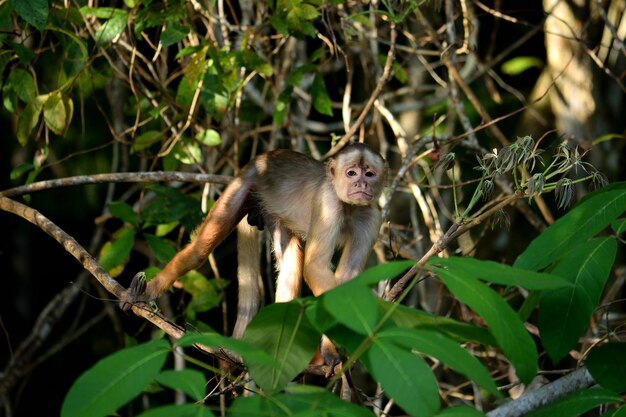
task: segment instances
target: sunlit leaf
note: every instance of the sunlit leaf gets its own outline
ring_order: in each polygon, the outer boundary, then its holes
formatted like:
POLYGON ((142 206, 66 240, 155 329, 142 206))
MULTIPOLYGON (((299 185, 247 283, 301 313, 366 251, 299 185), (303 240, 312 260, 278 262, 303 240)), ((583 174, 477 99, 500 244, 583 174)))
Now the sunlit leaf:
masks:
POLYGON ((588 195, 582 200, 568 213, 556 221, 531 242, 525 251, 515 260, 514 267, 536 271, 544 268, 559 258, 564 256, 575 247, 597 234, 623 213, 626 211, 626 182, 620 182, 600 189, 588 195))
POLYGON ((485 260, 480 260, 468 257, 452 257, 448 258, 432 258, 431 264, 440 265, 458 270, 462 270, 476 278, 490 282, 509 286, 516 285, 531 290, 551 289, 571 286, 570 281, 555 274, 541 273, 526 270, 509 266, 501 263, 485 260))
POLYGON ((111 276, 115 277, 121 273, 122 269, 113 270, 117 267, 122 267, 125 265, 129 258, 130 253, 134 245, 136 230, 132 227, 124 227, 115 233, 115 240, 106 243, 102 248, 100 252, 99 262, 105 270, 109 272, 111 276))
POLYGON ((62 135, 65 131, 67 115, 64 102, 61 93, 58 91, 49 95, 43 106, 43 114, 46 125, 51 131, 58 135, 62 135))

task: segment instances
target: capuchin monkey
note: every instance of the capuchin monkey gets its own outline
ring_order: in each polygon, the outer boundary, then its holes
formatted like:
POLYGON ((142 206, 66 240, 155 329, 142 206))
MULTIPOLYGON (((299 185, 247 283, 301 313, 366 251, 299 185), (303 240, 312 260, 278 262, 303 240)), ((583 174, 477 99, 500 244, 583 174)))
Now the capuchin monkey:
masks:
MULTIPOLYGON (((354 277, 362 270, 380 229, 381 215, 376 202, 383 188, 387 173, 386 163, 380 155, 364 144, 355 143, 348 146, 324 164, 303 154, 287 150, 274 150, 254 158, 227 187, 197 231, 196 237, 167 264, 152 280, 134 279, 121 298, 120 304, 125 311, 135 302, 156 299, 182 275, 201 266, 210 254, 234 228, 238 228, 239 291, 238 316, 233 335, 239 338, 259 307, 259 248, 257 228, 267 227, 271 235, 278 271, 275 302, 289 302, 300 295, 302 276, 315 297, 354 277), (332 259, 336 249, 342 249, 339 263, 333 273, 332 259)), ((320 349, 325 363, 330 366, 330 373, 339 360, 339 356, 332 343, 324 336, 320 349)))

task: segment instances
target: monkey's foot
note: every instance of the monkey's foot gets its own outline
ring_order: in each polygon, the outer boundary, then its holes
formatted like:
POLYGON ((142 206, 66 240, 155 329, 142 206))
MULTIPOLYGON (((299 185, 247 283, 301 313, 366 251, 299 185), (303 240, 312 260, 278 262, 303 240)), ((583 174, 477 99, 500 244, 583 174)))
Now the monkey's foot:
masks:
POLYGON ((327 336, 323 335, 320 346, 320 351, 325 365, 329 367, 325 375, 326 379, 334 376, 335 372, 335 366, 341 362, 341 358, 336 348, 327 336))
POLYGON ((146 292, 147 282, 146 276, 144 272, 138 272, 133 278, 129 287, 122 295, 120 299, 119 304, 120 308, 126 313, 132 306, 134 304, 141 301, 145 301, 146 297, 145 292, 146 292))

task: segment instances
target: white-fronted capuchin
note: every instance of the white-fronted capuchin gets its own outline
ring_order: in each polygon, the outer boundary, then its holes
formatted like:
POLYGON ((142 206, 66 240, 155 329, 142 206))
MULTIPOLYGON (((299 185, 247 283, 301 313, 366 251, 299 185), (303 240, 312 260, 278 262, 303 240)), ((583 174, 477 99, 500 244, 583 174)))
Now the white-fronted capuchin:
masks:
MULTIPOLYGON (((259 303, 258 275, 259 271, 257 229, 251 225, 265 225, 271 233, 273 247, 279 270, 276 285, 276 302, 286 302, 300 296, 302 276, 315 297, 352 278, 362 270, 379 230, 381 222, 380 211, 376 203, 385 182, 386 165, 382 157, 364 144, 351 144, 324 164, 305 155, 290 150, 275 150, 261 155, 252 160, 228 186, 210 211, 191 242, 182 250, 149 282, 135 280, 121 298, 123 309, 135 302, 156 299, 177 279, 185 273, 202 265, 210 254, 232 230, 238 227, 239 290, 238 315, 234 336, 239 337, 258 309, 259 303), (338 265, 333 272, 332 258, 336 249, 342 250, 338 265)), ((339 359, 333 344, 324 337, 321 348, 325 363, 333 367, 339 359)))

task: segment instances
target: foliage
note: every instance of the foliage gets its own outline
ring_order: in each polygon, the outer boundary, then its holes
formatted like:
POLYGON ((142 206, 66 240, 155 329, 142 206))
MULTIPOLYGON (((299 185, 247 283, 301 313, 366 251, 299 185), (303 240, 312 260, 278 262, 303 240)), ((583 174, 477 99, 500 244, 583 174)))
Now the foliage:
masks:
MULTIPOLYGON (((395 304, 377 302, 370 288, 379 281, 397 276, 411 264, 402 260, 374 267, 347 283, 317 298, 267 306, 257 315, 247 329, 242 341, 232 340, 216 334, 184 337, 176 345, 183 347, 196 343, 229 349, 241 356, 258 388, 247 387, 257 393, 256 397, 238 399, 232 405, 232 415, 256 414, 282 415, 306 410, 313 414, 321 401, 332 401, 324 411, 330 414, 340 412, 333 407, 340 407, 342 415, 367 415, 363 409, 330 399, 329 394, 311 387, 289 388, 289 384, 306 366, 313 355, 322 331, 347 351, 350 365, 360 360, 389 398, 393 398, 402 409, 412 416, 433 416, 440 410, 439 391, 435 377, 429 369, 427 357, 441 362, 465 378, 478 384, 493 396, 500 396, 497 387, 483 364, 459 344, 458 340, 467 340, 465 333, 394 318, 399 313, 395 304)), ((539 247, 550 248, 559 247, 542 268, 551 272, 540 272, 468 258, 432 258, 426 268, 439 276, 454 296, 469 306, 484 321, 493 337, 492 346, 475 344, 473 351, 495 347, 501 349, 523 381, 530 382, 537 372, 537 347, 514 308, 489 283, 501 286, 519 286, 539 294, 539 313, 549 316, 554 308, 574 312, 572 304, 578 300, 572 294, 591 294, 582 299, 590 304, 577 315, 562 315, 561 321, 539 319, 542 341, 551 355, 556 338, 562 351, 572 349, 587 326, 590 310, 597 308, 599 291, 606 281, 616 248, 615 236, 595 237, 595 232, 604 229, 626 210, 626 182, 596 191, 535 239, 517 259, 520 266, 539 247), (591 204, 613 208, 611 213, 595 217, 587 235, 582 239, 576 226, 591 204), (549 297, 550 303, 542 304, 549 297)), ((603 345, 592 351, 589 360, 591 373, 605 388, 579 391, 531 415, 575 416, 598 405, 622 402, 618 394, 624 390, 623 381, 615 377, 614 361, 623 354, 623 343, 603 345)), ((66 398, 66 404, 74 404, 72 409, 87 410, 95 395, 79 391, 87 378, 105 384, 111 379, 112 361, 121 357, 119 352, 102 361, 79 378, 66 398)), ((181 389, 199 401, 205 379, 198 377, 175 377, 173 371, 164 371, 159 377, 153 369, 150 376, 169 388, 181 389)), ((108 404, 120 405, 129 399, 129 391, 138 394, 146 385, 146 372, 138 368, 125 377, 133 387, 123 391, 105 392, 108 404)), ((136 356, 148 357, 154 341, 122 352, 146 351, 136 356)), ((135 359, 128 355, 117 371, 134 369, 135 359)), ((171 415, 187 415, 187 408, 167 408, 171 415)), ((112 410, 99 412, 95 405, 89 414, 93 416, 105 415, 112 410)))
MULTIPOLYGON (((61 407, 61 416, 133 415, 154 416, 220 415, 224 406, 229 415, 367 415, 480 416, 506 400, 504 385, 529 386, 540 373, 585 365, 600 387, 579 390, 534 411, 532 415, 574 416, 608 404, 614 417, 625 415, 624 352, 619 283, 626 221, 626 185, 623 181, 623 97, 623 43, 615 32, 619 6, 587 1, 576 16, 589 14, 588 20, 571 23, 554 11, 528 4, 537 17, 476 2, 278 0, 273 2, 170 0, 78 1, 0 1, 0 82, 3 120, 9 128, 0 146, 0 180, 29 186, 25 201, 82 232, 92 233, 99 265, 122 282, 142 267, 149 278, 185 244, 219 194, 213 184, 113 185, 115 173, 163 170, 233 175, 255 154, 278 147, 290 147, 320 159, 342 142, 351 129, 383 153, 390 165, 390 186, 383 205, 386 219, 375 255, 377 266, 320 297, 268 305, 256 315, 241 341, 227 337, 229 321, 214 320, 232 304, 232 261, 228 242, 212 255, 210 268, 190 272, 179 281, 184 291, 172 295, 172 318, 187 333, 172 346, 144 329, 136 333, 109 308, 92 320, 92 310, 104 308, 102 298, 73 303, 81 294, 96 292, 85 284, 68 299, 44 295, 52 299, 18 349, 9 344, 6 369, 0 372, 0 407, 9 410, 22 391, 18 381, 76 338, 87 353, 100 357, 115 344, 109 332, 131 332, 143 342, 108 355, 86 371, 62 372, 74 381, 61 407), (342 369, 330 380, 311 380, 306 370, 323 333, 332 339, 345 357, 342 369), (52 191, 38 200, 39 181, 110 172, 108 189, 78 186, 67 199, 52 191), (194 351, 197 344, 229 351, 242 358, 244 369, 228 373, 194 351), (594 114, 579 115, 586 102, 580 89, 574 94, 562 83, 586 84, 568 71, 574 68, 591 80, 594 114), (412 264, 419 274, 390 302, 389 288, 412 264), (561 68, 543 48, 556 33, 559 47, 572 53, 561 68), (112 319, 93 341, 76 329, 95 325, 104 315, 112 319), (547 27, 554 20, 585 31, 570 34, 547 27), (172 404, 172 390, 186 394, 188 404, 172 404), (53 326, 66 337, 54 345, 48 342, 53 326), (353 402, 342 400, 333 392, 350 387, 353 402), (69 327, 64 325, 69 310, 77 313, 69 327), (213 384, 215 373, 225 378, 223 385, 213 384), (526 93, 537 88, 544 102, 526 93), (552 79, 550 87, 541 87, 541 78, 552 79), (498 219, 512 230, 498 229, 498 219)), ((12 310, 0 312, 4 334, 13 333, 4 321, 41 308, 39 304, 17 305, 40 284, 31 277, 7 292, 12 310)), ((74 279, 61 264, 59 274, 47 271, 61 262, 41 260, 43 249, 25 261, 33 268, 40 267, 56 290, 74 279)), ((34 239, 4 223, 1 230, 24 251, 34 239)), ((2 246, 3 260, 15 255, 2 246)), ((19 276, 7 267, 6 276, 19 276)))

